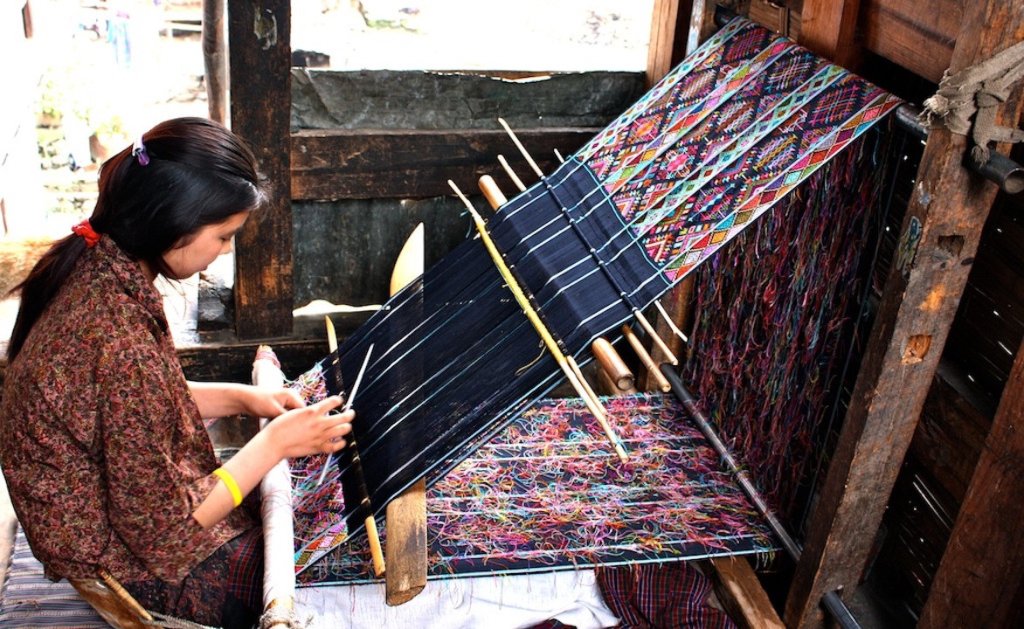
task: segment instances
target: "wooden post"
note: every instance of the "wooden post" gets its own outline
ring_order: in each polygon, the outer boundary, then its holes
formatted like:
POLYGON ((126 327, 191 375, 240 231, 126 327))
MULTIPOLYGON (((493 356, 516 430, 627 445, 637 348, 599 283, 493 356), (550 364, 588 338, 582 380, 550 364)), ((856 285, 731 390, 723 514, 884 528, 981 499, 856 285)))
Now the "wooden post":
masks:
POLYGON ((203 0, 202 33, 202 45, 209 118, 226 125, 228 124, 228 99, 227 54, 225 43, 225 0, 203 0))
MULTIPOLYGON (((789 593, 784 616, 787 627, 821 626, 820 602, 824 593, 857 586, 901 463, 910 442, 968 276, 984 224, 998 188, 962 167, 968 139, 937 127, 929 135, 902 230, 899 253, 890 272, 852 398, 819 502, 810 522, 808 535, 789 593)), ((982 61, 1017 41, 1024 24, 1024 4, 987 1, 967 4, 950 69, 952 73, 982 61)), ((1016 121, 1022 98, 1017 93, 1006 103, 1004 120, 1016 121)))
POLYGON ((236 238, 235 267, 236 333, 240 339, 249 339, 290 336, 292 329, 292 311, 294 306, 292 224, 290 196, 290 32, 290 0, 261 0, 257 2, 230 2, 228 21, 230 68, 231 120, 233 130, 248 142, 256 155, 260 172, 271 188, 270 202, 248 221, 236 238))
MULTIPOLYGON (((387 505, 385 516, 386 536, 385 563, 387 567, 385 575, 385 600, 387 605, 394 606, 408 602, 425 588, 427 573, 427 558, 425 480, 420 479, 387 505)), ((392 296, 424 273, 424 226, 420 223, 407 240, 396 261, 391 281, 390 291, 392 296)))
POLYGON ((854 42, 858 19, 859 0, 804 0, 801 12, 801 26, 799 36, 799 43, 816 53, 847 69, 854 69, 859 60, 859 46, 854 42))
POLYGON ((1024 583, 1024 538, 1020 534, 1020 524, 1024 519, 1024 477, 1021 473, 1021 463, 1024 459, 1024 369, 1024 345, 1018 350, 988 437, 958 515, 949 541, 932 584, 918 627, 922 629, 959 626, 1000 627, 1019 626, 1021 594, 1024 583))

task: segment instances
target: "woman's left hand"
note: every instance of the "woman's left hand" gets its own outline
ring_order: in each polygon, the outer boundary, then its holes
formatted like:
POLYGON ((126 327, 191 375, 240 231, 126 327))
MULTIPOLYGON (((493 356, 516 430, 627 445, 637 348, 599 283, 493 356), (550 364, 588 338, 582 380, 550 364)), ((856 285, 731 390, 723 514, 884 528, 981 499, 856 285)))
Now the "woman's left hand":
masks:
POLYGON ((283 388, 277 389, 268 389, 252 387, 244 402, 245 408, 244 413, 255 417, 274 418, 291 409, 304 407, 305 403, 295 391, 283 388))

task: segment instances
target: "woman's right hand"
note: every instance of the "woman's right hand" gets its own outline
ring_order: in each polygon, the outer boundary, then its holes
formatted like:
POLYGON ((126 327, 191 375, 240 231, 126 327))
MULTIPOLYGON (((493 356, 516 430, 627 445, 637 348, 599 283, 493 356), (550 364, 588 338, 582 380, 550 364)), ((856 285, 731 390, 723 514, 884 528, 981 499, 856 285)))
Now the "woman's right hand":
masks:
POLYGON ((264 431, 270 431, 271 443, 275 444, 283 458, 293 458, 322 453, 333 453, 345 447, 346 443, 344 436, 351 432, 351 423, 356 415, 352 409, 342 413, 331 413, 343 404, 340 396, 330 396, 319 402, 304 407, 292 409, 276 417, 265 427, 264 431))

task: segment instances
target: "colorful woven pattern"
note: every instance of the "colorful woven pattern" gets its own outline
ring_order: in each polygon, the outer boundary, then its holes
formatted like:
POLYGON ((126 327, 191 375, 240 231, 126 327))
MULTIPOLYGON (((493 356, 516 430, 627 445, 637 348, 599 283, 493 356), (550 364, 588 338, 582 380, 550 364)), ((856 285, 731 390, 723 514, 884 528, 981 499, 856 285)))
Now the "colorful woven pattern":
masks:
MULTIPOLYGON (((609 465, 610 445, 601 437, 595 421, 579 400, 545 400, 533 406, 427 492, 430 575, 435 577, 518 572, 600 565, 611 565, 772 551, 770 533, 698 430, 689 423, 680 405, 671 396, 644 395, 604 398, 610 414, 634 455, 625 465, 609 465)), ((301 584, 369 581, 369 554, 365 543, 345 544, 300 575, 301 584)), ((341 518, 341 511, 324 510, 315 517, 306 512, 296 520, 296 538, 315 539, 341 518)), ((296 561, 300 571, 312 553, 300 548, 296 561)), ((315 475, 316 469, 294 470, 298 478, 315 475)), ((339 495, 335 479, 325 491, 339 495)))
MULTIPOLYGON (((418 479, 438 485, 465 459, 473 455, 564 378, 551 346, 583 365, 592 359, 588 348, 595 338, 617 330, 839 152, 857 139, 899 102, 876 87, 748 21, 738 17, 592 141, 546 177, 501 207, 485 227, 510 276, 503 277, 479 238, 465 241, 398 294, 340 345, 340 391, 350 387, 371 345, 374 349, 354 405, 358 419, 352 426, 359 444, 361 475, 348 456, 339 458, 349 535, 359 533, 367 516, 382 519, 387 504, 418 479), (507 288, 513 281, 537 311, 531 323, 507 288), (352 487, 366 487, 368 503, 351 494, 352 487), (551 341, 544 349, 535 321, 551 341)), ((336 521, 333 529, 312 533, 306 547, 323 553, 343 536, 336 521)), ((313 505, 316 513, 333 499, 309 487, 320 499, 313 505)), ((614 457, 607 453, 602 465, 613 466, 614 457)))

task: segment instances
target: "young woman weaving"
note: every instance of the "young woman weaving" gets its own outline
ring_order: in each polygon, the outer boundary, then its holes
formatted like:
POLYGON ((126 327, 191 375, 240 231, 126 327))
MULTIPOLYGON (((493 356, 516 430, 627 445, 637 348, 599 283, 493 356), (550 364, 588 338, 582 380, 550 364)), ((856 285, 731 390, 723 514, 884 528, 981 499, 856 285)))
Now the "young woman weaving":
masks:
POLYGON ((231 251, 233 237, 264 200, 251 151, 225 127, 197 117, 163 122, 102 165, 94 214, 51 247, 20 286, 21 304, 8 349, 9 362, 0 410, 0 456, 13 504, 32 548, 50 578, 95 578, 101 569, 114 576, 146 609, 209 625, 251 626, 261 614, 262 542, 258 520, 240 503, 267 471, 284 458, 341 450, 354 413, 331 414, 341 403, 335 396, 307 408, 292 391, 185 381, 154 280, 159 275, 177 281, 205 269, 218 256, 231 251), (218 465, 202 419, 242 413, 276 418, 223 466, 218 465))

